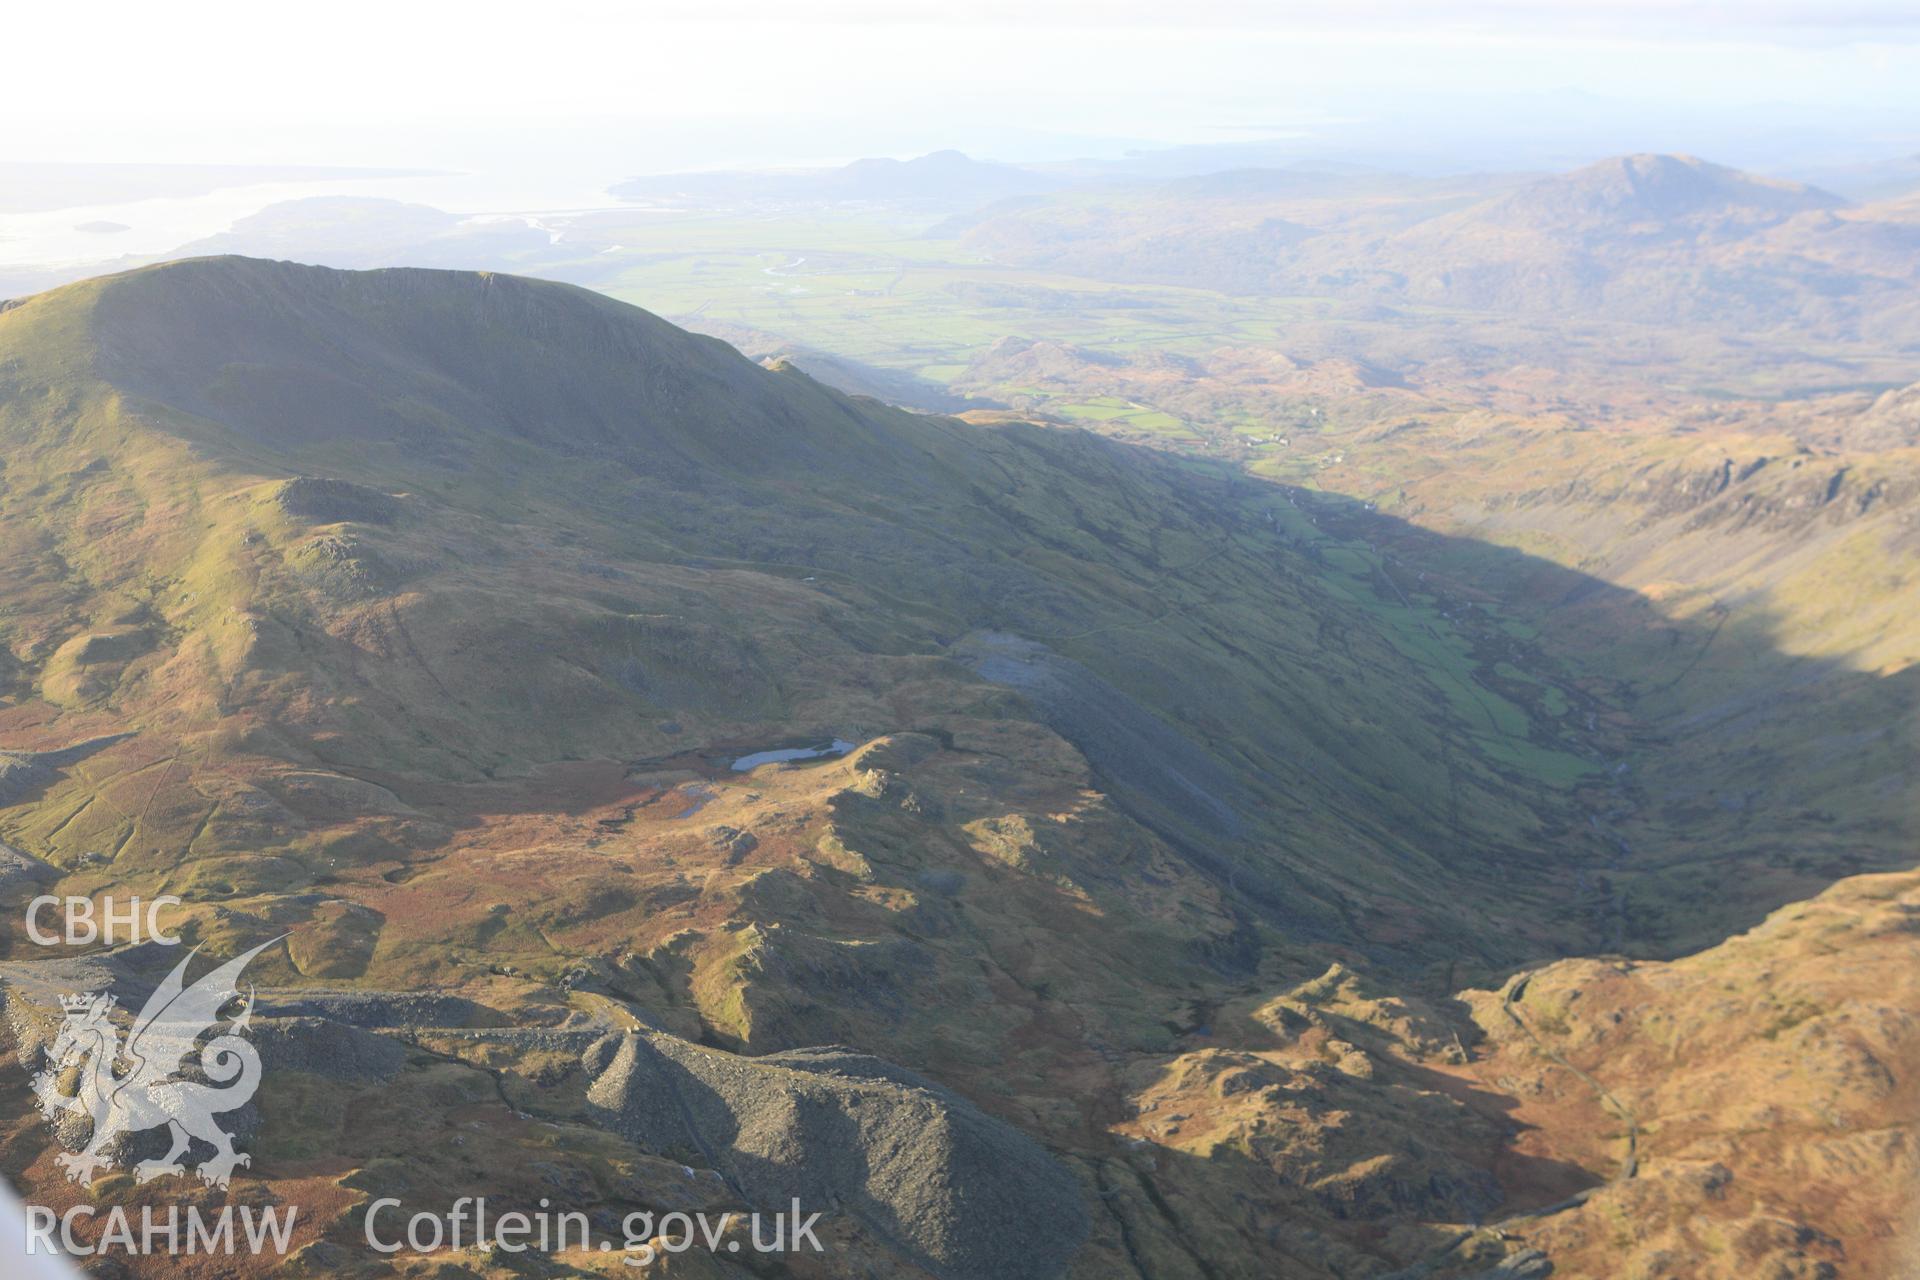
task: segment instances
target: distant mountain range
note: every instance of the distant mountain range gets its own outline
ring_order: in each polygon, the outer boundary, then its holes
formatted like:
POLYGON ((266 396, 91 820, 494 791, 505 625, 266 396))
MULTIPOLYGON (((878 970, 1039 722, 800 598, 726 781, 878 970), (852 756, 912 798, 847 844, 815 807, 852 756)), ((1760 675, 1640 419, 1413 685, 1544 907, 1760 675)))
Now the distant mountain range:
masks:
MULTIPOLYGON (((671 175, 634 179, 615 188, 622 198, 725 217, 728 209, 860 208, 929 220, 925 235, 1004 266, 1121 282, 1195 286, 1236 294, 1331 298, 1370 305, 1409 304, 1461 308, 1502 316, 1693 325, 1723 330, 1794 329, 1836 340, 1901 344, 1920 340, 1920 203, 1910 194, 1860 204, 1814 186, 1748 174, 1687 156, 1641 155, 1614 158, 1563 174, 1417 178, 1373 172, 1246 168, 1143 184, 984 162, 945 150, 910 160, 870 159, 833 169, 671 175)), ((422 205, 358 197, 320 197, 277 204, 167 256, 236 253, 359 268, 406 264, 536 270, 587 284, 617 278, 631 263, 618 212, 468 219, 422 205)), ((45 287, 73 271, 16 271, 18 289, 45 287)))
POLYGON ((977 215, 964 242, 998 261, 1123 281, 1183 283, 1235 292, 1348 297, 1462 307, 1510 314, 1745 326, 1797 325, 1819 333, 1903 341, 1920 335, 1920 218, 1909 204, 1856 205, 1816 187, 1748 175, 1690 157, 1629 155, 1473 199, 1468 184, 1436 184, 1359 198, 1350 194, 1353 178, 1313 180, 1291 172, 1183 182, 1132 194, 1061 196, 977 215))

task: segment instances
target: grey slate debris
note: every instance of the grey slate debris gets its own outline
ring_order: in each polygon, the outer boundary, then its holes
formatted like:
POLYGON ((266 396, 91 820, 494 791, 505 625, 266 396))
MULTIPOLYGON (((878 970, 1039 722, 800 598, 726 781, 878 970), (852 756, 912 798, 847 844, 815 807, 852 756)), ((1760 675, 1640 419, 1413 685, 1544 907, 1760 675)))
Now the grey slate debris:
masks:
POLYGON ((1051 1156, 1019 1131, 906 1069, 849 1049, 825 1046, 748 1058, 701 1047, 665 1034, 638 1031, 605 1038, 590 1050, 585 1061, 596 1077, 587 1095, 597 1122, 654 1153, 712 1167, 747 1201, 770 1212, 799 1199, 802 1208, 840 1211, 942 1280, 1044 1280, 1061 1275, 1089 1231, 1080 1185, 1051 1156))

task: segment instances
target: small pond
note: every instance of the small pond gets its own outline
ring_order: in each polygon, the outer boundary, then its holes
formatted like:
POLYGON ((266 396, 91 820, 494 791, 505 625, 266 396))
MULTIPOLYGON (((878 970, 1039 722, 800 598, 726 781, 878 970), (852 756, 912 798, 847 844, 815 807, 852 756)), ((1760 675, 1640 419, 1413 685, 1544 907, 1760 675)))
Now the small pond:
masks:
POLYGON ((854 750, 857 744, 849 741, 835 738, 828 745, 774 749, 750 754, 735 759, 730 766, 733 771, 745 772, 766 764, 843 756, 854 750))

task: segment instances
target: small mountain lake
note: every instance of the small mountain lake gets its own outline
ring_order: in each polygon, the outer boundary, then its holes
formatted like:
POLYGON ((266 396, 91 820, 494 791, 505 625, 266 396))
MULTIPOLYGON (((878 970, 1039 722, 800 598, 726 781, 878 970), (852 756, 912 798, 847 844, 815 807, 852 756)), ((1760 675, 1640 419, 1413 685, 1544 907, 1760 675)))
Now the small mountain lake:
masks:
POLYGON ((835 738, 828 745, 773 749, 745 755, 734 760, 731 765, 732 772, 745 772, 766 764, 843 756, 855 749, 857 743, 835 738))

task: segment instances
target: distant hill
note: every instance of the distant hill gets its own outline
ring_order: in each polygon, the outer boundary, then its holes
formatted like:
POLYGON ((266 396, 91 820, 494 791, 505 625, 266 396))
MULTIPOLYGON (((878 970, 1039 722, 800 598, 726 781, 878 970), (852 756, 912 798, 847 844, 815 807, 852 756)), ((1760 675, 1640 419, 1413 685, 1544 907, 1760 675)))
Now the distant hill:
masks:
POLYGON ((1422 180, 1370 171, 1319 170, 1300 168, 1242 168, 1169 180, 1158 188, 1166 195, 1204 198, 1311 197, 1345 196, 1416 190, 1425 184, 1422 180))
POLYGON ((473 267, 488 264, 547 247, 551 237, 520 220, 504 219, 479 224, 427 205, 374 197, 324 196, 278 202, 236 221, 228 231, 180 246, 169 257, 236 255, 285 259, 341 268, 363 268, 396 265, 473 267))
POLYGON ((1847 200, 1802 184, 1754 176, 1687 156, 1641 154, 1612 158, 1569 173, 1543 179, 1460 216, 1460 220, 1536 231, 1551 236, 1642 233, 1671 235, 1692 232, 1725 234, 1777 223, 1797 214, 1845 207, 1847 200))
POLYGON ((907 160, 884 158, 861 159, 839 168, 806 170, 696 173, 632 178, 611 188, 610 193, 622 199, 701 204, 725 204, 774 201, 899 203, 960 210, 1019 195, 1040 193, 1064 185, 1061 179, 1016 166, 975 160, 956 150, 944 150, 907 160))
POLYGON ((858 160, 823 175, 822 186, 852 199, 877 200, 989 200, 1050 189, 1057 184, 1041 174, 1006 164, 976 161, 951 148, 904 161, 884 158, 858 160))

